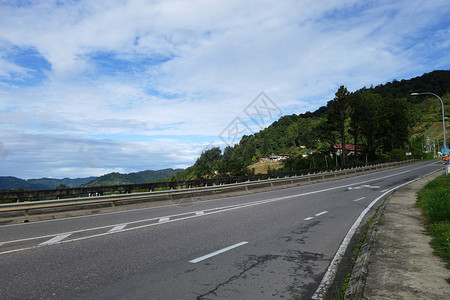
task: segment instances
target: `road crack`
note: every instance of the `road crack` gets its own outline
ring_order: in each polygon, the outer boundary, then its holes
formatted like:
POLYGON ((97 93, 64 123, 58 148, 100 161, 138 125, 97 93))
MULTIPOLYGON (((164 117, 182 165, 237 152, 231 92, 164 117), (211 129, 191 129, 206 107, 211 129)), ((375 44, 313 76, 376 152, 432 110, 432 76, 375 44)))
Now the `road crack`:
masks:
POLYGON ((283 257, 280 255, 266 255, 262 256, 250 256, 249 261, 256 259, 253 263, 248 266, 244 267, 242 271, 238 274, 233 276, 227 280, 219 284, 213 289, 201 295, 197 296, 196 300, 203 300, 208 295, 213 295, 217 296, 216 291, 222 287, 226 285, 239 278, 245 278, 246 276, 245 274, 250 270, 261 265, 270 260, 279 259, 277 258, 283 257))
MULTIPOLYGON (((258 256, 254 255, 248 256, 248 259, 244 262, 238 265, 241 271, 237 274, 218 284, 210 290, 202 294, 197 296, 196 300, 204 300, 219 297, 219 290, 239 279, 244 279, 250 281, 261 275, 273 274, 273 276, 281 276, 290 281, 290 284, 286 285, 284 290, 274 290, 272 296, 285 297, 287 292, 294 297, 304 292, 305 285, 309 285, 310 283, 301 282, 306 273, 309 278, 314 277, 314 269, 317 265, 316 262, 324 260, 324 255, 316 253, 297 251, 289 251, 286 255, 280 254, 278 255, 270 254, 258 256), (278 260, 280 261, 273 263, 277 265, 287 265, 285 270, 287 274, 283 274, 268 268, 270 266, 269 262, 273 261, 278 260), (269 265, 263 270, 265 264, 269 265), (253 272, 253 270, 258 268, 261 268, 253 272)), ((229 286, 228 290, 231 290, 229 286)))

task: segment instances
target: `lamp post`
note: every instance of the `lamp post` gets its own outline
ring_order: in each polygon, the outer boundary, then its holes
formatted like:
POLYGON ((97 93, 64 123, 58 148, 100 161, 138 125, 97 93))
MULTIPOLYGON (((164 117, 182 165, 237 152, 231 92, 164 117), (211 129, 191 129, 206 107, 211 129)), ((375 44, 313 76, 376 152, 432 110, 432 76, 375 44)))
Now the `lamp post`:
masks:
MULTIPOLYGON (((432 95, 436 97, 440 100, 442 108, 442 112, 443 128, 443 133, 444 137, 443 146, 445 150, 446 148, 448 152, 448 147, 446 141, 446 134, 445 123, 444 104, 441 98, 437 95, 433 93, 429 92, 423 92, 421 93, 411 93, 411 96, 426 95, 432 95)), ((445 167, 446 175, 448 175, 448 164, 446 164, 445 167)))

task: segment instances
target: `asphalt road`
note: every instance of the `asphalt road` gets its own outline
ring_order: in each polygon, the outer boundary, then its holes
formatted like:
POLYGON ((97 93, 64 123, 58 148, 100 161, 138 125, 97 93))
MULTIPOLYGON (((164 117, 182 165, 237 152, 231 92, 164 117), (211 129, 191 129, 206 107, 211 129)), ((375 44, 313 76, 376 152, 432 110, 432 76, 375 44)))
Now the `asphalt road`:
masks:
POLYGON ((394 188, 442 168, 440 164, 429 161, 360 176, 293 188, 179 205, 173 205, 105 214, 15 225, 0 226, 0 299, 271 299, 310 299, 313 295, 321 297, 320 288, 326 288, 323 278, 333 273, 333 268, 329 268, 349 231, 366 208, 394 188))

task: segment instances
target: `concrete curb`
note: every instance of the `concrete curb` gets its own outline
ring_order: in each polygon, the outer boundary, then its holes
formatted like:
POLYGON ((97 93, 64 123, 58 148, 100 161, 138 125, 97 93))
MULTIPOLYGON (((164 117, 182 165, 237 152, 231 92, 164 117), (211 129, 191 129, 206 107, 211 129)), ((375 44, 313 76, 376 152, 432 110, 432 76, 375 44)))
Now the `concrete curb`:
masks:
POLYGON ((369 265, 374 249, 377 240, 377 236, 379 223, 379 219, 382 215, 389 201, 393 194, 389 194, 391 195, 386 196, 372 217, 374 221, 368 230, 366 237, 363 244, 360 248, 360 252, 353 268, 349 284, 344 299, 362 299, 364 289, 367 278, 369 274, 369 265))
POLYGON ((443 263, 439 263, 440 259, 434 256, 428 243, 430 239, 423 229, 423 222, 420 218, 420 213, 415 206, 417 192, 427 183, 443 173, 437 172, 398 189, 385 198, 373 216, 374 221, 369 229, 365 240, 352 272, 350 281, 344 299, 431 299, 441 294, 443 289, 450 292, 450 285, 439 283, 437 287, 429 287, 433 284, 426 285, 427 294, 421 294, 424 287, 414 278, 419 278, 423 282, 427 276, 422 274, 421 270, 411 263, 412 252, 420 257, 429 257, 430 261, 435 264, 437 269, 442 270, 439 275, 450 274, 443 263), (408 240, 417 241, 417 235, 424 237, 424 242, 419 242, 428 250, 416 249, 408 240), (399 273, 406 278, 410 278, 409 282, 398 278, 401 276, 392 276, 399 273), (400 271, 394 263, 399 264, 405 268, 400 271), (403 228, 402 232, 397 232, 397 224, 403 228), (399 213, 398 207, 402 209, 399 213), (410 227, 412 223, 414 228, 410 227))

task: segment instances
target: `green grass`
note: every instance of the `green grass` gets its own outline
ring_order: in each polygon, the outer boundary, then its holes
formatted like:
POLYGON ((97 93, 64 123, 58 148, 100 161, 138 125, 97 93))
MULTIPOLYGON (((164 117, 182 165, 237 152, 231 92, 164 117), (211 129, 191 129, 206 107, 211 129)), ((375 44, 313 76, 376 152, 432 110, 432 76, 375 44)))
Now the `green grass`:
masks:
POLYGON ((423 213, 426 218, 428 223, 426 230, 432 237, 431 245, 433 248, 435 254, 443 259, 446 263, 448 268, 450 269, 450 176, 443 175, 428 183, 418 194, 418 206, 423 209, 423 213))
POLYGON ((350 271, 346 275, 339 287, 336 286, 334 291, 332 292, 331 297, 332 300, 339 300, 344 299, 345 294, 350 282, 351 274, 352 270, 355 265, 361 249, 366 239, 369 230, 372 225, 375 221, 375 217, 371 217, 368 221, 360 235, 357 242, 353 248, 352 261, 350 271))
POLYGON ((425 134, 425 136, 432 138, 441 137, 441 139, 443 135, 443 131, 442 122, 434 122, 430 127, 425 134))

